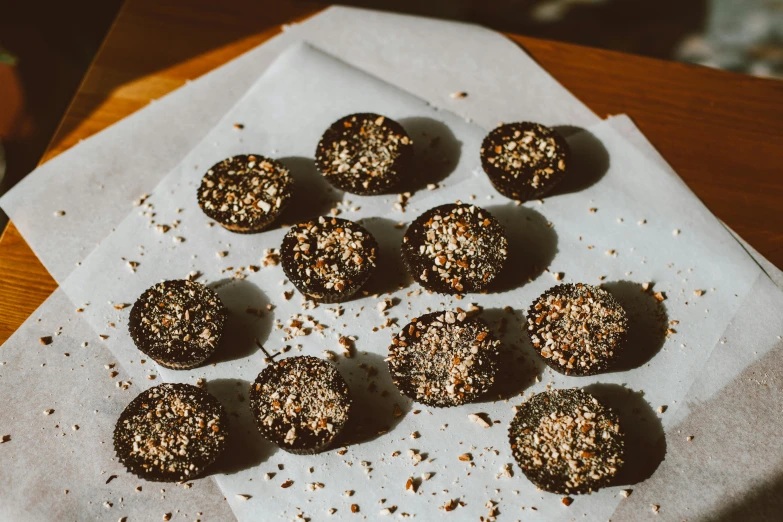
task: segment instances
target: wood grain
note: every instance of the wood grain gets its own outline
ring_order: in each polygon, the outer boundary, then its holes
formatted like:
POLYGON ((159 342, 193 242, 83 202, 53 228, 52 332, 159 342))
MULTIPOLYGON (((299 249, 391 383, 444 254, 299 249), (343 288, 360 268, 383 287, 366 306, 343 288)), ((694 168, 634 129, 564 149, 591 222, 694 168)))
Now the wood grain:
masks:
MULTIPOLYGON (((783 177, 779 175, 783 157, 783 83, 596 49, 509 35, 563 84, 601 116, 627 112, 657 148, 712 211, 779 267, 783 267, 783 177)), ((47 160, 169 92, 278 34, 281 23, 299 20, 316 12, 322 4, 302 1, 268 2, 244 0, 228 3, 209 0, 127 0, 67 112, 42 161, 47 160)), ((0 343, 6 340, 22 321, 57 287, 11 223, 0 240, 0 343)))

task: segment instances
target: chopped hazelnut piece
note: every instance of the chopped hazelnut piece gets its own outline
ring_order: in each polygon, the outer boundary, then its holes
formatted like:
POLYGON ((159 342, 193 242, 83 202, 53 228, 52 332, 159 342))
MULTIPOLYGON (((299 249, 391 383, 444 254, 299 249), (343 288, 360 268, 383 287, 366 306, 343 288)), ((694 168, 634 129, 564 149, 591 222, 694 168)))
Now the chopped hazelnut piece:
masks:
POLYGON ((487 421, 482 414, 468 414, 468 419, 484 428, 489 428, 493 425, 487 421))

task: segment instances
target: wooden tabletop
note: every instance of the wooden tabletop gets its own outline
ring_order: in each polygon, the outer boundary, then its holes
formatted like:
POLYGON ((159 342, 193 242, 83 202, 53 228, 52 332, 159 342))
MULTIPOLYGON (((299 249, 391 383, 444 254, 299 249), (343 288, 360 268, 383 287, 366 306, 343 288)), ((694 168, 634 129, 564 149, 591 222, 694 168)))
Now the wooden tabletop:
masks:
MULTIPOLYGON (((780 268, 783 264, 783 82, 756 78, 704 68, 508 34, 557 79, 600 116, 627 113, 710 210, 780 268)), ((324 4, 304 1, 274 2, 243 0, 228 3, 209 0, 126 0, 41 162, 47 161, 68 148, 184 84, 280 33, 280 24, 300 20, 320 10, 324 4)), ((11 223, 0 238, 0 343, 5 341, 57 286, 11 223)))

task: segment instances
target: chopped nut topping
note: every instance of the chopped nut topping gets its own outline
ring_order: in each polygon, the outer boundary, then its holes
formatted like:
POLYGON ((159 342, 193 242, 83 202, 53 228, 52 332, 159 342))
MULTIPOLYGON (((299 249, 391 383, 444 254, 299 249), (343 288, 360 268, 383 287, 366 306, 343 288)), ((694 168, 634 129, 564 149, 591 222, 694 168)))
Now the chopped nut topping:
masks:
POLYGON ((245 231, 258 231, 267 227, 282 211, 290 200, 292 193, 293 179, 287 168, 278 162, 258 155, 238 155, 226 159, 213 166, 203 177, 198 193, 198 202, 205 214, 230 230, 245 231))
POLYGON ((444 293, 457 294, 479 291, 487 287, 502 269, 508 256, 508 243, 505 232, 500 223, 485 210, 479 207, 459 203, 436 207, 419 216, 408 229, 403 240, 403 253, 410 272, 423 287, 444 293))
POLYGON ((551 288, 535 301, 528 312, 527 331, 534 347, 548 362, 567 374, 585 374, 594 373, 608 367, 617 351, 622 347, 627 334, 628 322, 626 314, 620 305, 605 289, 579 283, 562 285, 551 288))
POLYGON ((316 156, 316 165, 325 178, 335 185, 350 192, 362 194, 375 194, 387 192, 399 183, 406 163, 413 157, 412 141, 402 127, 391 119, 375 114, 361 113, 347 116, 336 122, 324 133, 317 147, 316 156))
POLYGON ((404 394, 423 404, 447 406, 463 404, 486 392, 493 385, 496 368, 496 358, 499 342, 490 334, 489 327, 477 317, 468 317, 463 313, 455 314, 449 311, 426 314, 407 325, 392 339, 387 360, 393 381, 404 394))
POLYGON ((509 435, 513 454, 526 476, 539 487, 548 491, 563 494, 586 493, 608 484, 623 463, 622 457, 624 445, 617 417, 613 412, 599 403, 594 397, 578 389, 561 389, 537 394, 520 407, 510 426, 509 435))

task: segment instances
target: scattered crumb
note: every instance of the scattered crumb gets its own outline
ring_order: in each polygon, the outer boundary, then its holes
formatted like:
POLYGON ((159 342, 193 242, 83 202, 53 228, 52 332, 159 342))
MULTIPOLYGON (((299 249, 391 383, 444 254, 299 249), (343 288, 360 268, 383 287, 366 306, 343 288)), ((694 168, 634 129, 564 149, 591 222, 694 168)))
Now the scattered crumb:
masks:
POLYGON ((468 414, 468 419, 484 428, 489 428, 493 425, 485 419, 483 412, 478 414, 468 414))
POLYGON ((52 336, 44 336, 39 339, 40 344, 44 345, 48 345, 52 343, 53 341, 52 336))
POLYGON ((631 494, 633 490, 629 489, 625 489, 621 490, 621 495, 626 498, 628 498, 631 494))
POLYGON ((464 98, 468 96, 468 93, 463 91, 457 91, 459 92, 454 92, 450 95, 452 99, 460 99, 464 98))
POLYGON ((691 435, 691 436, 686 437, 686 441, 689 442, 691 442, 694 438, 695 437, 691 435))
POLYGON ((563 497, 561 500, 562 504, 566 506, 567 507, 571 505, 573 503, 574 499, 570 497, 563 497))

